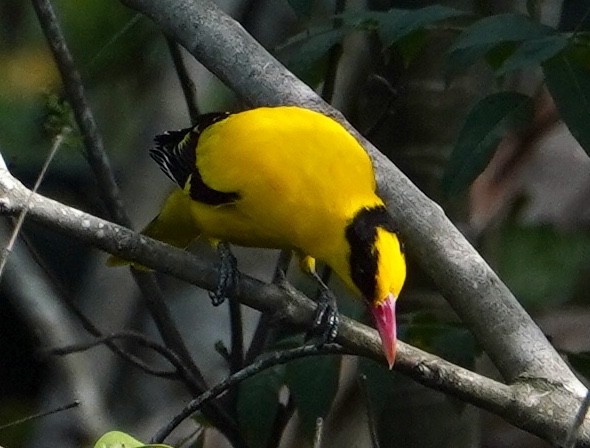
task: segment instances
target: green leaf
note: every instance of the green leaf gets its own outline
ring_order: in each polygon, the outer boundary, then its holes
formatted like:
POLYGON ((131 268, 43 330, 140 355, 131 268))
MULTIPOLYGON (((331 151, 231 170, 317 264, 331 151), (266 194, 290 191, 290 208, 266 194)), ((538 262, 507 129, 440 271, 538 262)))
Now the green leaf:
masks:
POLYGON ((519 14, 508 13, 485 18, 476 22, 461 33, 454 44, 450 47, 449 52, 453 52, 459 50, 490 45, 495 46, 505 42, 515 42, 541 38, 556 33, 553 28, 535 22, 525 15, 519 14))
POLYGON ((308 30, 293 37, 284 45, 277 49, 277 56, 293 73, 309 85, 316 85, 323 77, 323 72, 320 73, 321 64, 328 53, 334 46, 340 44, 345 36, 350 33, 351 29, 343 26, 335 29, 323 27, 312 30, 308 30))
POLYGON ((504 62, 496 72, 496 76, 502 76, 509 72, 531 66, 540 64, 548 60, 568 46, 568 39, 561 35, 550 36, 526 41, 508 58, 504 62))
POLYGON ((283 384, 284 366, 277 366, 265 370, 244 381, 239 385, 237 407, 239 424, 242 431, 250 447, 263 447, 267 445, 273 430, 275 420, 279 405, 279 391, 283 384))
POLYGON ((528 307, 537 307, 560 304, 571 297, 579 280, 582 268, 587 262, 590 251, 590 237, 584 233, 579 232, 560 232, 550 226, 523 226, 513 222, 508 222, 502 227, 500 235, 501 241, 497 245, 499 274, 522 303, 528 307))
POLYGON ((485 18, 476 22, 461 33, 455 42, 449 49, 447 53, 448 72, 450 76, 464 71, 469 68, 480 59, 489 56, 488 61, 493 69, 498 69, 506 60, 510 58, 516 49, 515 43, 523 41, 540 39, 549 35, 555 34, 555 29, 540 24, 523 15, 510 13, 485 18))
POLYGON ((379 33, 383 43, 387 48, 412 33, 420 30, 430 24, 450 18, 464 15, 465 13, 456 9, 439 5, 433 5, 423 8, 410 10, 398 9, 392 9, 380 15, 376 16, 379 22, 379 33))
POLYGON ((344 12, 335 16, 336 19, 342 20, 342 23, 356 29, 368 31, 374 31, 378 29, 380 25, 380 20, 386 13, 381 11, 363 10, 345 10, 344 12))
POLYGON ((561 117, 574 137, 586 152, 590 155, 590 64, 582 65, 574 56, 567 54, 559 54, 545 63, 543 67, 546 84, 554 100, 561 117))
POLYGON ((515 42, 505 42, 495 46, 489 50, 485 56, 485 60, 491 68, 495 71, 499 69, 504 63, 508 59, 512 56, 518 47, 518 44, 515 42))
POLYGON ((125 433, 117 431, 112 431, 105 434, 101 437, 99 439, 94 446, 96 448, 138 448, 144 446, 144 444, 136 439, 125 433))
POLYGON ((525 95, 513 92, 501 92, 489 96, 481 100, 469 113, 448 162, 442 182, 443 190, 449 195, 460 193, 470 185, 488 164, 496 150, 499 143, 508 131, 521 128, 531 122, 533 114, 533 107, 531 99, 525 95))
POLYGON ((298 17, 304 17, 308 18, 311 17, 312 12, 315 0, 287 0, 287 1, 298 17))
POLYGON ((494 44, 488 44, 486 45, 476 46, 454 50, 453 52, 447 53, 446 66, 446 77, 451 78, 456 74, 464 72, 475 64, 479 60, 484 58, 495 46, 494 44))
POLYGON ((424 47, 427 41, 428 33, 424 30, 419 30, 410 34, 396 42, 396 47, 399 52, 406 67, 410 65, 410 64, 424 47))
POLYGON ((125 433, 118 431, 112 431, 101 436, 94 446, 94 448, 173 448, 168 445, 160 444, 145 444, 125 433))
POLYGON ((305 435, 311 440, 315 431, 317 417, 326 417, 330 409, 338 388, 341 356, 315 356, 293 361, 288 364, 285 377, 286 383, 294 399, 305 435))

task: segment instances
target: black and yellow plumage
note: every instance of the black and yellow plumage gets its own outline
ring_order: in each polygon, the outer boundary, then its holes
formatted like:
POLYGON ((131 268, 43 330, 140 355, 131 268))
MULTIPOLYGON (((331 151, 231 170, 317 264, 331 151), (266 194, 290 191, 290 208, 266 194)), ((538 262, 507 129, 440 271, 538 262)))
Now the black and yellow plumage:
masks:
POLYGON ((395 352, 395 321, 394 306, 405 279, 406 265, 394 223, 376 192, 376 183, 371 161, 356 139, 334 120, 320 113, 297 107, 257 108, 236 114, 204 114, 193 127, 156 137, 156 147, 149 152, 162 169, 179 186, 167 199, 160 213, 142 233, 178 247, 185 247, 198 236, 244 246, 295 250, 311 268, 316 258, 331 267, 351 290, 366 301, 373 313, 383 342, 386 355, 391 365, 395 352))

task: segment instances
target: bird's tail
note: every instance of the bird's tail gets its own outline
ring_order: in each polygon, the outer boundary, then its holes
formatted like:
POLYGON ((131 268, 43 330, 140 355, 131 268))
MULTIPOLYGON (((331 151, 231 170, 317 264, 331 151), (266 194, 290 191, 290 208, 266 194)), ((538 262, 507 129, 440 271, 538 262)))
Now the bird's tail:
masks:
MULTIPOLYGON (((166 201, 161 211, 141 232, 144 235, 182 249, 186 248, 194 240, 200 235, 200 231, 192 218, 190 208, 190 198, 183 191, 178 189, 171 194, 166 201)), ((131 265, 139 269, 148 270, 145 267, 113 255, 107 259, 106 264, 111 267, 131 265)))

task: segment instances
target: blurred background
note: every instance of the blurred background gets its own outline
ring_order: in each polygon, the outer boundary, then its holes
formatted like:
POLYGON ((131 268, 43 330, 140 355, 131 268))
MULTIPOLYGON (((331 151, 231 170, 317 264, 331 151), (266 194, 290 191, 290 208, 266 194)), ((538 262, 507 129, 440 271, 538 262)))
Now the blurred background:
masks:
MULTIPOLYGON (((326 34, 317 30, 341 28, 333 14, 421 7, 440 2, 380 0, 319 1, 219 0, 219 4, 294 72, 320 92, 429 196, 438 202, 502 278, 556 346, 580 371, 588 370, 590 313, 588 281, 590 273, 590 160, 562 122, 538 70, 521 70, 498 79, 483 59, 454 74, 445 51, 458 35, 454 27, 429 28, 425 43, 408 57, 412 45, 385 48, 369 29, 326 34), (506 135, 485 171, 468 190, 450 196, 440 187, 453 146, 471 108, 483 97, 499 90, 514 90, 534 97, 534 118, 525 132, 506 135)), ((131 368, 104 347, 65 357, 41 357, 41 349, 91 340, 65 302, 72 301, 106 333, 129 328, 158 338, 128 269, 105 267, 106 254, 27 220, 0 284, 0 425, 78 399, 81 407, 0 431, 1 447, 87 446, 109 429, 122 429, 146 441, 190 398, 182 387, 131 368)), ((172 185, 147 155, 154 134, 190 126, 190 117, 165 37, 150 21, 114 1, 92 0, 81 2, 54 0, 54 6, 79 69, 123 195, 127 211, 138 230, 152 219, 172 185)), ((54 130, 72 118, 56 68, 30 2, 3 0, 0 4, 0 151, 13 175, 31 188, 49 151, 54 130)), ((388 389, 369 392, 389 398, 378 423, 383 446, 542 447, 549 445, 482 412, 424 388, 397 374, 381 381, 388 389)), ((401 306, 402 339, 487 375, 498 375, 426 276, 412 263, 401 306)), ((177 323, 199 367, 212 384, 227 375, 227 363, 214 347, 219 340, 228 343, 229 327, 227 307, 213 308, 204 292, 161 275, 160 280, 177 323)), ((74 135, 57 154, 39 191, 45 195, 101 217, 108 217, 79 139, 74 135)), ((357 361, 346 358, 339 369, 340 388, 327 418, 326 446, 371 446, 365 409, 369 406, 357 379, 357 361)), ((537 20, 564 31, 589 29, 590 0, 521 1, 459 0, 442 3, 477 16, 534 10, 537 20)), ((248 108, 188 54, 182 53, 194 83, 200 112, 248 108)), ((278 254, 273 251, 236 249, 242 272, 270 281, 278 254)), ((184 446, 224 446, 216 431, 199 432, 194 425, 184 446)), ((283 446, 309 446, 297 430, 297 412, 282 440, 283 446)), ((294 264, 288 276, 300 289, 313 292, 313 283, 299 274, 294 264)), ((247 344, 259 317, 255 311, 243 309, 247 344)), ((12 225, 6 220, 0 230, 6 242, 12 225)), ((362 310, 348 303, 342 308, 357 317, 362 310)), ((165 364, 152 354, 141 353, 156 366, 165 364)), ((370 366, 364 373, 375 378, 383 372, 370 366)), ((195 251, 213 257, 209 249, 198 244, 195 251)), ((335 280, 332 285, 339 294, 345 294, 335 280)))

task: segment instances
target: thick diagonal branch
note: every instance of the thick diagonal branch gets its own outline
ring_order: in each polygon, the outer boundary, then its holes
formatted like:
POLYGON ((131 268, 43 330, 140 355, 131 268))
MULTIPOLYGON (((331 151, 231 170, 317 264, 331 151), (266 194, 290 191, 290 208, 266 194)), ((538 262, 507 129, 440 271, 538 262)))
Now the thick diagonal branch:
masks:
MULTIPOLYGON (((511 423, 555 443, 562 443, 575 417, 581 398, 574 396, 562 387, 537 380, 507 386, 464 369, 403 343, 399 342, 395 368, 426 386, 442 391, 501 416, 511 423)), ((30 200, 29 217, 49 227, 121 257, 164 272, 203 288, 214 289, 217 284, 217 270, 188 253, 135 233, 125 228, 33 193, 30 200)), ((242 274, 238 285, 236 298, 245 305, 280 316, 292 324, 309 327, 313 321, 315 308, 314 303, 296 290, 265 283, 242 274)), ((347 351, 383 362, 379 338, 376 331, 342 316, 337 340, 347 351)), ((30 192, 6 170, 0 168, 0 214, 18 214, 24 207, 30 192)), ((580 430, 578 445, 590 447, 590 422, 585 421, 580 430)))
POLYGON ((241 26, 209 0, 171 0, 167 2, 156 0, 120 0, 126 5, 150 17, 162 30, 184 46, 200 62, 249 103, 255 106, 268 105, 296 104, 321 111, 339 120, 359 138, 373 159, 381 193, 398 223, 403 239, 411 252, 437 284, 441 291, 462 319, 470 328, 507 381, 511 382, 523 377, 533 377, 564 385, 581 397, 586 391, 509 290, 476 251, 447 218, 441 208, 415 187, 407 177, 373 146, 356 132, 339 113, 326 104, 308 87, 287 70, 251 37, 241 26))

